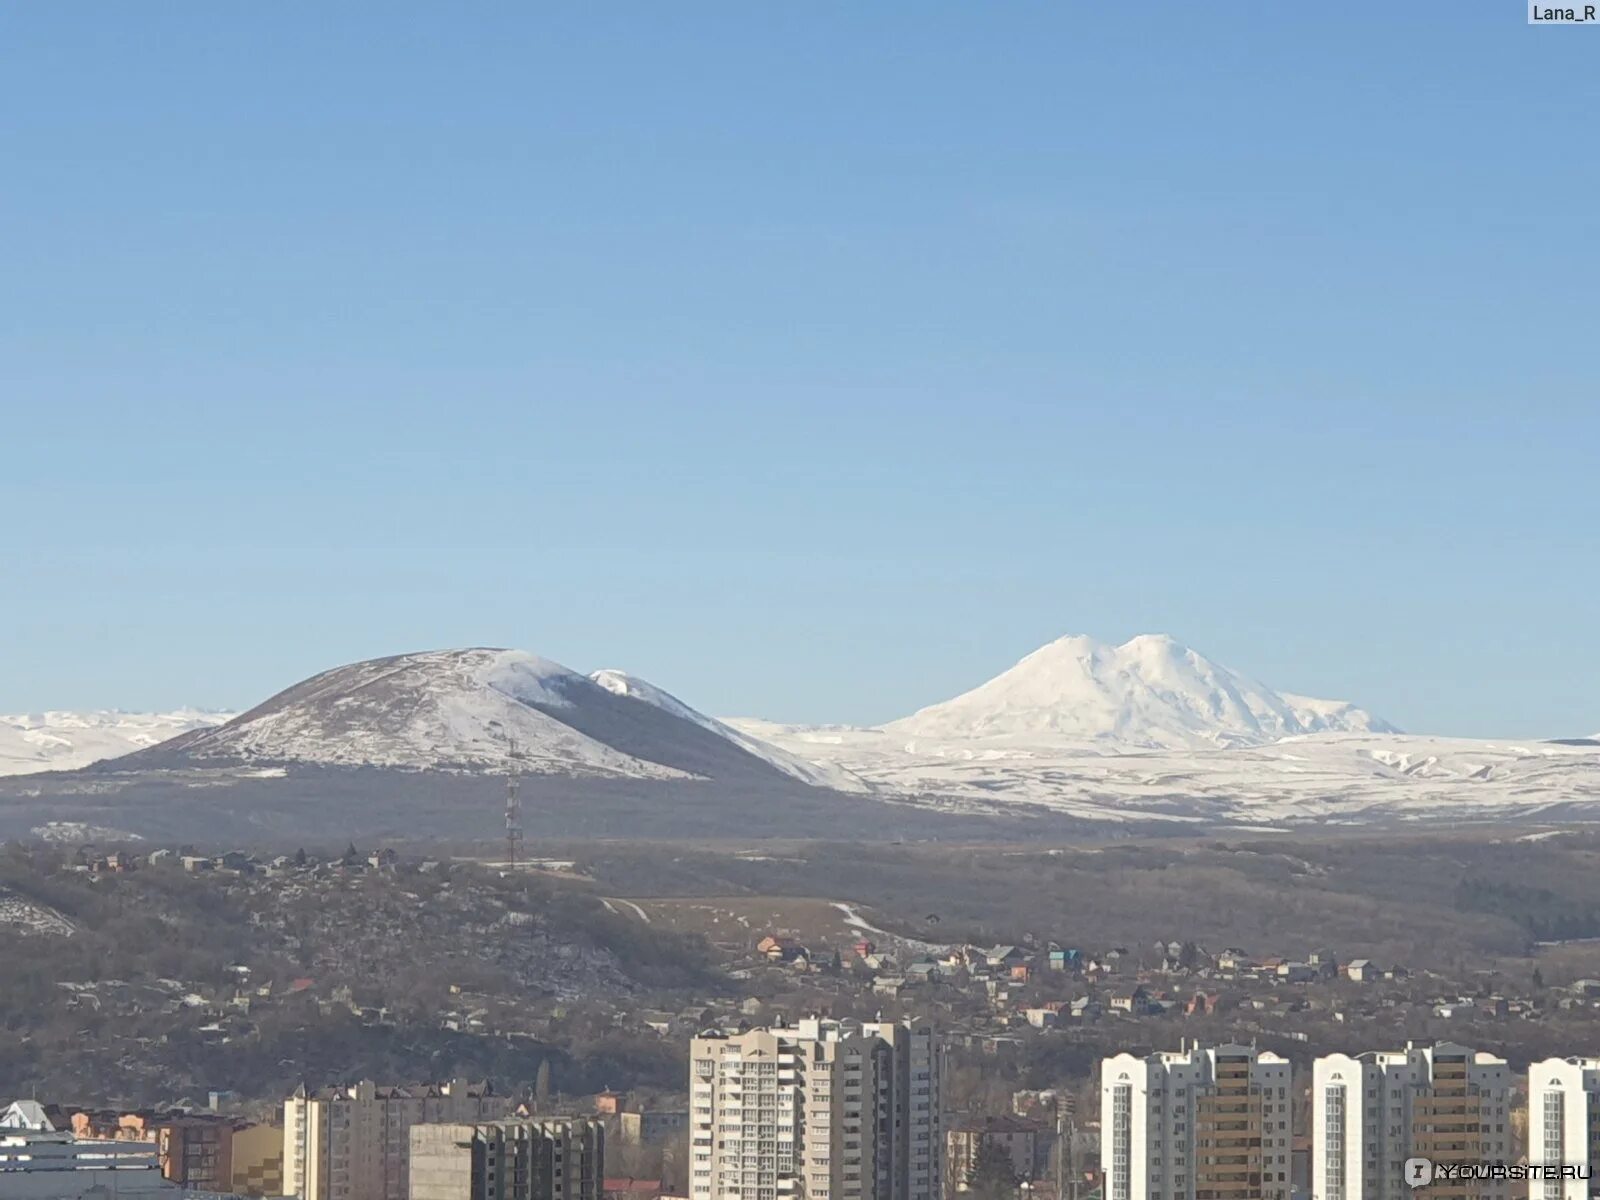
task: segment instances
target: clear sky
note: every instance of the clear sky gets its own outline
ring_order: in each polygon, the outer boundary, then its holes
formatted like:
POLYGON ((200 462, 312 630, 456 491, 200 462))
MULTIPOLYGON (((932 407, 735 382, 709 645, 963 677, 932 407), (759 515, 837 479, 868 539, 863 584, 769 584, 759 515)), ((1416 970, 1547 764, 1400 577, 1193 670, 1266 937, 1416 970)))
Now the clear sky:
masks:
POLYGON ((1415 731, 1569 735, 1600 730, 1600 303, 1600 30, 1527 27, 1521 0, 1387 4, 740 3, 424 4, 9 4, 0 13, 0 708, 243 706, 319 668, 384 653, 459 644, 517 645, 581 668, 626 667, 711 712, 804 720, 885 720, 978 683, 1055 635, 1166 632, 1281 689, 1354 700, 1415 731))

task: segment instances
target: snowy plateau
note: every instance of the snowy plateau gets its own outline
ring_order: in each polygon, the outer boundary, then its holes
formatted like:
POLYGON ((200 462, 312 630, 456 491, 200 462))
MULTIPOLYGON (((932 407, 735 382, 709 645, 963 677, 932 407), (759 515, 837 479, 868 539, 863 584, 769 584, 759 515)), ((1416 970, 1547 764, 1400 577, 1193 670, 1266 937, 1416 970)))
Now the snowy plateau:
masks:
POLYGON ((75 769, 102 760, 156 745, 182 733, 217 725, 228 719, 231 714, 191 710, 164 713, 130 713, 114 711, 72 712, 51 711, 18 715, 0 715, 0 776, 75 769))

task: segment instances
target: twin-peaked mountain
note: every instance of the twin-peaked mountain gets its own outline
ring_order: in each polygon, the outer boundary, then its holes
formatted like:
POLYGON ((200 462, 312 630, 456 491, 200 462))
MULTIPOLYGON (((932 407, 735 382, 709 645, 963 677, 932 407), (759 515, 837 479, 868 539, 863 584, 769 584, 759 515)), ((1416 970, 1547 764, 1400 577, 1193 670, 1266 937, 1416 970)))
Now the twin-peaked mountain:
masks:
POLYGON ((909 739, 1094 743, 1116 748, 1162 748, 1258 745, 1288 736, 1329 732, 1398 733, 1397 728, 1346 702, 1315 699, 1276 691, 1215 662, 1165 635, 1141 635, 1117 646, 1081 636, 1062 637, 1033 652, 1005 672, 970 691, 883 726, 888 733, 909 739))

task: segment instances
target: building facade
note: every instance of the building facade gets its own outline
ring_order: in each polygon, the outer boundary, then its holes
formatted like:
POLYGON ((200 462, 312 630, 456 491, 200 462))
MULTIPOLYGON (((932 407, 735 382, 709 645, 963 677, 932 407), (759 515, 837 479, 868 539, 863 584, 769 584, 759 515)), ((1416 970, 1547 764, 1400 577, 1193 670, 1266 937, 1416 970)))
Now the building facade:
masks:
POLYGON ((945 1176, 947 1192, 951 1194, 967 1190, 967 1181, 984 1140, 1001 1146, 1010 1157, 1013 1175, 1019 1180, 1034 1180, 1048 1171, 1048 1151, 1051 1140, 1049 1127, 1031 1118, 1003 1114, 963 1118, 953 1123, 946 1136, 945 1176))
POLYGON ((265 1124, 249 1124, 234 1127, 230 1158, 232 1178, 231 1186, 225 1190, 242 1196, 259 1197, 279 1197, 286 1193, 283 1185, 284 1165, 284 1130, 278 1126, 265 1124))
POLYGON ((755 1030, 735 1037, 711 1033, 692 1040, 690 1070, 690 1199, 700 1200, 938 1200, 942 1192, 942 1049, 927 1027, 919 1023, 872 1023, 811 1019, 794 1026, 755 1030))
POLYGON ((371 1081, 310 1091, 301 1086, 284 1104, 283 1159, 283 1191, 302 1200, 406 1200, 409 1186, 410 1131, 419 1124, 476 1123, 504 1115, 508 1102, 493 1095, 488 1086, 459 1079, 451 1082, 402 1086, 378 1086, 371 1081))
MULTIPOLYGON (((1592 1169, 1600 1165, 1600 1058, 1567 1058, 1531 1063, 1528 1073, 1528 1161, 1543 1166, 1577 1166, 1592 1169)), ((1587 1200, 1592 1180, 1574 1179, 1530 1180, 1528 1194, 1530 1200, 1587 1200)))
POLYGON ((1292 1070, 1288 1061, 1275 1054, 1236 1044, 1209 1047, 1198 1044, 1142 1057, 1121 1053, 1101 1063, 1101 1155, 1106 1200, 1288 1200, 1290 1193, 1292 1070))
POLYGON ((260 1187, 253 1195, 282 1195, 282 1130, 215 1113, 197 1113, 180 1110, 116 1112, 78 1110, 71 1114, 71 1130, 81 1138, 155 1143, 163 1177, 181 1188, 223 1193, 241 1191, 240 1181, 258 1180, 260 1187))
POLYGON ((669 1141, 687 1129, 689 1124, 689 1113, 685 1110, 645 1110, 633 1111, 625 1110, 615 1114, 619 1139, 631 1144, 654 1145, 669 1141))
MULTIPOLYGON (((1424 1046, 1412 1043, 1403 1050, 1318 1057, 1313 1068, 1311 1153, 1313 1194, 1321 1200, 1397 1200, 1412 1193, 1404 1174, 1406 1161, 1422 1157, 1437 1165, 1511 1161, 1512 1137, 1509 1110, 1510 1073, 1504 1060, 1451 1043, 1424 1046)), ((1435 1180, 1426 1189, 1430 1200, 1471 1197, 1508 1197, 1510 1184, 1503 1180, 1435 1180)))
POLYGON ((10 1200, 74 1200, 89 1195, 138 1197, 181 1194, 162 1175, 155 1143, 81 1138, 70 1132, 51 1129, 0 1128, 0 1196, 10 1200))
POLYGON ((410 1130, 409 1200, 601 1200, 604 1182, 604 1130, 601 1120, 590 1118, 509 1120, 468 1124, 420 1124, 410 1130))

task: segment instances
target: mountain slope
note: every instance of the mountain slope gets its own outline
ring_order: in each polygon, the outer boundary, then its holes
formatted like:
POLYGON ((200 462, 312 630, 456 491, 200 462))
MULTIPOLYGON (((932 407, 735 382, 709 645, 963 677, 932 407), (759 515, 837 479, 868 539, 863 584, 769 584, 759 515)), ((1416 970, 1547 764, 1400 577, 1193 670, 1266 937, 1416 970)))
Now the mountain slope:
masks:
POLYGON ((0 776, 73 769, 155 745, 187 731, 211 727, 228 719, 229 715, 188 709, 165 713, 128 713, 117 711, 66 712, 58 711, 17 715, 0 715, 0 776))
POLYGON ((592 673, 590 679, 611 693, 653 706, 696 725, 728 741, 786 774, 808 784, 846 791, 865 791, 865 785, 850 772, 833 764, 813 762, 792 754, 697 711, 666 691, 644 680, 615 669, 605 669, 592 673))
POLYGON ((1025 657, 1011 669, 968 692, 883 726, 886 732, 904 740, 948 742, 997 741, 1161 749, 1259 745, 1287 736, 1324 732, 1398 732, 1391 725, 1352 705, 1276 692, 1210 660, 1164 635, 1141 635, 1117 647, 1079 636, 1062 637, 1025 657))
POLYGON ((299 765, 342 768, 422 769, 642 780, 707 779, 736 780, 768 778, 780 771, 768 758, 751 752, 745 739, 674 700, 675 709, 618 692, 551 660, 515 650, 476 648, 408 654, 345 665, 305 680, 217 728, 187 734, 164 745, 117 761, 111 769, 299 765))

